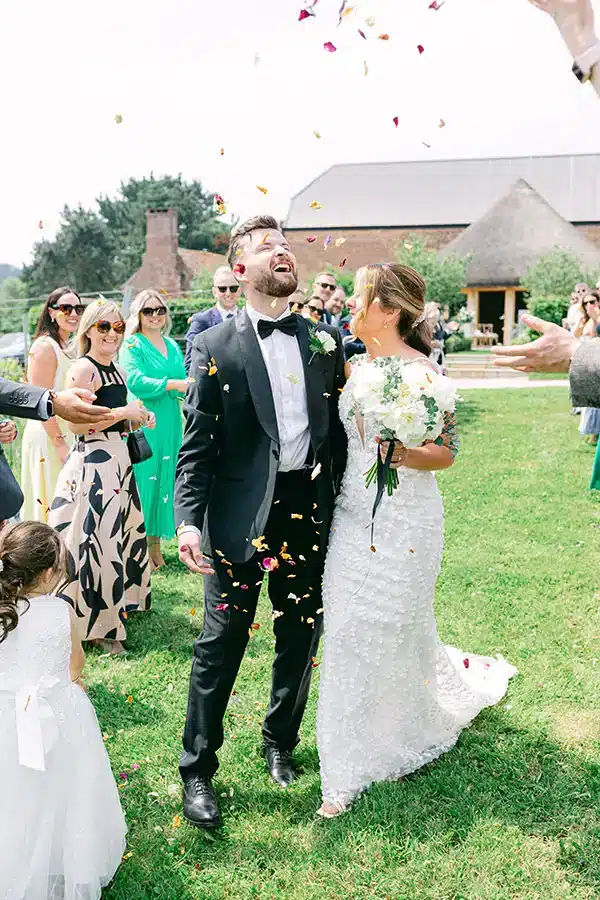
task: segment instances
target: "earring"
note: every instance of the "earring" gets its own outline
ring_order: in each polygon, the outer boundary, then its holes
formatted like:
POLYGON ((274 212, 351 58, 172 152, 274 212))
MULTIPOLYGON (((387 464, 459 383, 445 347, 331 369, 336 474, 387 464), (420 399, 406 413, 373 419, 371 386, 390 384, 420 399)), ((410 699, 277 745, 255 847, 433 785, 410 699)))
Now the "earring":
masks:
POLYGON ((386 328, 388 328, 388 324, 387 319, 384 323, 383 327, 386 328))

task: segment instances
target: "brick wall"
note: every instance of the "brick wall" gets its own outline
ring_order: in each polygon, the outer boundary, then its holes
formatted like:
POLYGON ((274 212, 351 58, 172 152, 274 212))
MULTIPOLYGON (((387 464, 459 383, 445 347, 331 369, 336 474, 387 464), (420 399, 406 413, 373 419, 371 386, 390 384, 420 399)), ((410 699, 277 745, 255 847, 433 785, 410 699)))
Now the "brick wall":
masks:
POLYGON ((134 292, 150 288, 166 291, 168 293, 177 293, 188 288, 191 274, 178 251, 178 220, 177 211, 173 209, 154 210, 148 209, 146 213, 146 248, 140 269, 128 280, 127 285, 133 287, 134 292))
POLYGON ((353 272, 363 265, 374 262, 391 261, 395 259, 395 250, 398 245, 409 239, 410 235, 418 235, 424 239, 429 246, 439 249, 447 244, 465 229, 459 226, 450 228, 410 229, 317 229, 313 231, 286 229, 285 232, 298 261, 300 279, 303 280, 328 266, 338 266, 342 258, 347 258, 346 268, 353 272), (343 236, 347 241, 339 248, 335 248, 335 239, 343 236), (332 240, 328 247, 324 248, 324 241, 330 235, 332 240), (318 239, 311 244, 306 241, 309 236, 314 236, 318 239))

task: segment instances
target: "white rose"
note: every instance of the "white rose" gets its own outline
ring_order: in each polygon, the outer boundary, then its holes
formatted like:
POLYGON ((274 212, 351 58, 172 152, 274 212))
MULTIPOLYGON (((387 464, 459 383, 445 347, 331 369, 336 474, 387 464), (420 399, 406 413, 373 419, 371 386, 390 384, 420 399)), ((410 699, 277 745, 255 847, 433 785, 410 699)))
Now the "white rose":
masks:
POLYGON ((325 331, 318 331, 315 336, 321 345, 323 349, 324 353, 330 353, 336 350, 336 344, 335 340, 332 335, 325 331))
POLYGON ((387 381, 386 375, 382 368, 374 365, 365 365, 355 371, 353 393, 355 399, 363 409, 367 405, 378 401, 382 394, 385 385, 387 381))

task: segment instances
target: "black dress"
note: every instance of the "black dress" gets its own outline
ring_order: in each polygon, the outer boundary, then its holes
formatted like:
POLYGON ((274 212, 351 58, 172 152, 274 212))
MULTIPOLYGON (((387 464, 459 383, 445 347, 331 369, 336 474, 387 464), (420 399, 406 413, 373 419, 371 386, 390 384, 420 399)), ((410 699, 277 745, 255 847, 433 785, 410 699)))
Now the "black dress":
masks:
MULTIPOLYGON (((48 523, 59 531, 67 547, 69 584, 60 595, 76 610, 82 640, 103 639, 124 640, 127 612, 150 607, 150 570, 144 521, 136 482, 126 443, 122 437, 125 422, 117 422, 104 431, 79 437, 59 477, 48 523)), ((113 364, 105 366, 88 357, 98 371, 102 384, 96 391, 96 404, 113 408, 126 405, 127 389, 123 373, 113 364)))

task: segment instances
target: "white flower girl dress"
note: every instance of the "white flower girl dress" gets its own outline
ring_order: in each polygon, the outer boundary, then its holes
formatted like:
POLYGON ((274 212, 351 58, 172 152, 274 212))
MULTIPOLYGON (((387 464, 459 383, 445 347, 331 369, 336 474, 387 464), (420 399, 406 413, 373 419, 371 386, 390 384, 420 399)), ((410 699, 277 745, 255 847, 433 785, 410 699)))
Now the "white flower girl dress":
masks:
POLYGON ((69 669, 71 650, 69 607, 64 601, 49 596, 32 599, 28 610, 23 603, 18 625, 0 645, 0 899, 5 900, 96 900, 119 866, 125 845, 126 824, 94 710, 84 691, 70 680, 69 669))

